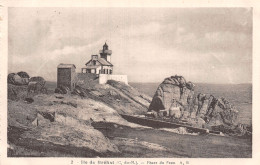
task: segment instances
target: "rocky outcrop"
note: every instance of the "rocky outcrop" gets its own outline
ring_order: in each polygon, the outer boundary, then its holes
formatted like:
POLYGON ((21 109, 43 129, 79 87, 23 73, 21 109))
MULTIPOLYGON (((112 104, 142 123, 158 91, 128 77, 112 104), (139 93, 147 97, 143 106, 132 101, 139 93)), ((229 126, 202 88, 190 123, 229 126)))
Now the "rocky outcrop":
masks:
POLYGON ((73 94, 77 94, 78 95, 82 94, 84 96, 82 97, 90 98, 94 100, 102 102, 106 104, 110 107, 116 110, 118 113, 123 114, 143 114, 148 111, 147 110, 149 106, 152 98, 140 92, 136 89, 131 86, 127 85, 123 83, 112 80, 108 80, 107 84, 94 84, 96 85, 90 84, 78 85, 77 89, 79 89, 78 92, 73 92, 73 94))
MULTIPOLYGON (((47 94, 47 89, 45 86, 46 80, 45 82, 44 78, 38 76, 36 77, 31 77, 25 72, 22 71, 17 73, 12 73, 8 74, 7 78, 8 86, 8 99, 15 100, 24 99, 29 95, 34 94, 38 94, 42 93, 47 94)), ((28 103, 28 102, 26 99, 25 101, 28 103)))
POLYGON ((21 71, 17 73, 21 78, 28 78, 29 79, 30 78, 29 74, 23 71, 21 71))
POLYGON ((184 77, 175 75, 165 79, 159 86, 156 91, 151 103, 149 107, 149 111, 153 110, 157 111, 165 109, 169 109, 172 103, 172 100, 175 99, 180 105, 184 107, 189 108, 188 104, 189 106, 190 104, 191 106, 194 95, 194 91, 193 90, 195 86, 192 82, 188 82, 186 86, 186 81, 184 77))
POLYGON ((155 93, 151 103, 148 111, 154 111, 158 112, 161 110, 169 110, 173 103, 173 99, 176 100, 177 104, 181 111, 182 115, 182 119, 186 119, 193 125, 202 127, 203 126, 209 126, 226 125, 230 126, 233 125, 237 125, 238 112, 233 105, 224 98, 218 98, 212 95, 205 94, 201 93, 195 94, 194 90, 195 86, 192 82, 186 82, 185 77, 175 75, 167 78, 160 84, 155 93), (200 124, 195 124, 199 121, 200 124))
POLYGON ((7 80, 8 84, 19 85, 27 85, 29 82, 29 78, 30 78, 28 74, 25 72, 20 72, 16 73, 12 73, 8 74, 7 80))
POLYGON ((40 84, 41 86, 45 86, 46 81, 43 77, 39 76, 34 76, 36 77, 31 77, 29 80, 29 82, 36 82, 40 84))

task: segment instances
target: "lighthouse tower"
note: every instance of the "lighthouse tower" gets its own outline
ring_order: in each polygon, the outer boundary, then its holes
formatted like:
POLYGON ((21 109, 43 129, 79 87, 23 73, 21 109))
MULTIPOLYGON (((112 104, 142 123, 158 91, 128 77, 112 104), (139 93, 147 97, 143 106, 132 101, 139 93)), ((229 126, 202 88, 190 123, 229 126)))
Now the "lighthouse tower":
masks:
POLYGON ((109 62, 111 62, 111 58, 112 50, 110 50, 109 51, 108 46, 106 43, 103 45, 103 49, 99 51, 100 55, 100 57, 104 59, 109 62))

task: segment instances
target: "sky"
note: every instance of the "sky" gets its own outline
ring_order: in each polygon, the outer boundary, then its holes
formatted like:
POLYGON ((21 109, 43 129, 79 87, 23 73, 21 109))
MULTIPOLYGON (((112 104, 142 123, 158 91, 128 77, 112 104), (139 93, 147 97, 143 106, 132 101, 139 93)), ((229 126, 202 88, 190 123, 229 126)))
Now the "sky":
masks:
POLYGON ((75 64, 79 73, 86 62, 90 60, 92 54, 97 54, 106 41, 112 52, 111 61, 114 66, 114 74, 127 74, 129 82, 162 82, 164 78, 174 75, 181 75, 185 77, 187 81, 206 83, 227 83, 232 84, 252 82, 252 8, 48 8, 9 8, 8 15, 8 72, 26 71, 31 76, 41 76, 50 81, 57 81, 57 68, 58 64, 63 63, 75 64))

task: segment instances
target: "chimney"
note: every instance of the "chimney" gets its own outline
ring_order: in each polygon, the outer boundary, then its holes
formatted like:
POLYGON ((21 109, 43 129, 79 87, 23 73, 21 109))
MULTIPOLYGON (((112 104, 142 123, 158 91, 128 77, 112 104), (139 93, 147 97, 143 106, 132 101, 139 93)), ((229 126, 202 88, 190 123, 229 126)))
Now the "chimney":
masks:
POLYGON ((93 60, 97 60, 98 59, 98 55, 92 55, 91 59, 93 60))

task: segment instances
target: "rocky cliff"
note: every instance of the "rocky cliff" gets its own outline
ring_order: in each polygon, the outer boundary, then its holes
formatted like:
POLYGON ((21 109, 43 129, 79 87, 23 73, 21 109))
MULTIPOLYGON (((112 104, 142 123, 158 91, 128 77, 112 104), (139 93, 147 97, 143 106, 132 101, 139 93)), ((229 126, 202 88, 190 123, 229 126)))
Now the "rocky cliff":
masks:
MULTIPOLYGON (((175 100, 180 108, 181 112, 180 120, 186 120, 194 126, 201 127, 205 127, 215 129, 217 129, 221 126, 230 128, 230 130, 235 129, 240 129, 242 124, 238 124, 238 112, 234 106, 229 101, 222 97, 218 98, 212 95, 194 92, 195 85, 191 82, 186 82, 185 77, 175 75, 167 78, 160 84, 155 93, 151 103, 149 107, 149 111, 153 111, 158 112, 161 110, 169 110, 173 104, 173 100, 175 100)), ((240 134, 244 134, 246 130, 238 132, 240 134)))
MULTIPOLYGON (((178 141, 180 137, 168 132, 143 127, 126 121, 118 114, 144 114, 148 111, 159 111, 162 109, 170 108, 172 99, 176 99, 182 108, 182 118, 185 119, 195 126, 211 126, 224 132, 225 131, 236 133, 238 127, 240 131, 245 130, 242 125, 236 125, 236 117, 237 113, 232 105, 223 98, 217 98, 211 95, 197 94, 194 91, 195 84, 186 81, 182 76, 174 76, 166 79, 158 88, 153 99, 130 86, 116 81, 110 81, 102 85, 98 84, 95 76, 86 77, 79 77, 79 82, 74 91, 68 92, 65 88, 57 90, 47 88, 47 92, 43 92, 37 88, 32 92, 28 93, 28 84, 13 83, 17 81, 9 75, 8 92, 8 156, 53 156, 67 157, 71 156, 84 157, 116 157, 123 156, 122 152, 128 156, 151 157, 168 155, 170 157, 179 156, 183 156, 187 157, 187 154, 176 154, 176 145, 170 150, 162 141, 158 141, 158 137, 165 136, 169 140, 178 141), (148 140, 146 133, 150 133, 148 140)), ((209 142, 204 146, 213 145, 216 147, 214 143, 209 142)), ((233 146, 226 143, 228 148, 233 146)), ((184 146, 180 146, 181 150, 184 146)))
MULTIPOLYGON (((98 129, 95 129, 92 124, 98 122, 114 123, 113 127, 117 128, 120 125, 136 128, 141 126, 126 121, 119 115, 120 113, 135 114, 141 114, 146 112, 150 103, 151 98, 139 92, 134 88, 119 82, 109 80, 108 84, 102 85, 97 84, 94 79, 89 83, 85 83, 79 84, 73 92, 69 92, 65 94, 54 93, 50 88, 46 94, 38 90, 28 93, 28 84, 12 83, 16 81, 8 81, 8 138, 9 148, 8 152, 9 156, 27 155, 30 156, 81 156, 86 157, 119 155, 118 147, 98 129)), ((14 80, 10 75, 8 80, 14 80)))

